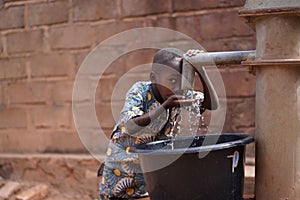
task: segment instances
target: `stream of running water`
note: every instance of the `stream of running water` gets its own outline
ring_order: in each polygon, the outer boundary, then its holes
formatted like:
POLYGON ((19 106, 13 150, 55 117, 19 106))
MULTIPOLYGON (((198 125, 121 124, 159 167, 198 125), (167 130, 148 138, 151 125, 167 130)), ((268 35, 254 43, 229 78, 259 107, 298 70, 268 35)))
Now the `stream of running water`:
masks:
MULTIPOLYGON (((193 102, 191 106, 185 107, 175 108, 172 112, 172 119, 174 119, 173 125, 169 135, 172 139, 182 136, 193 136, 201 134, 206 134, 208 130, 208 126, 205 123, 205 119, 203 115, 201 114, 201 110, 200 108, 201 104, 200 99, 194 102, 193 102)), ((169 144, 172 150, 173 148, 174 150, 174 145, 172 140, 169 144)))

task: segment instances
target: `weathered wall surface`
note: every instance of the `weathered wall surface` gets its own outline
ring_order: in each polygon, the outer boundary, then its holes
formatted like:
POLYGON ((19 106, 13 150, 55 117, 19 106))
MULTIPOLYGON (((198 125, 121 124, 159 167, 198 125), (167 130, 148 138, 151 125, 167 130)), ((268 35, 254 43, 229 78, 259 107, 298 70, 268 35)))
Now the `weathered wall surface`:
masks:
MULTIPOLYGON (((244 4, 244 0, 191 0, 185 1, 175 0, 42 0, 0 0, 0 152, 85 152, 76 132, 72 114, 72 91, 75 77, 81 63, 87 54, 102 41, 115 34, 132 28, 153 26, 173 29, 186 34, 198 41, 207 51, 250 50, 255 49, 255 40, 253 32, 238 16, 238 12, 244 4)), ((255 85, 254 76, 248 73, 249 70, 237 65, 220 67, 220 71, 223 77, 227 95, 228 109, 224 132, 246 132, 254 135, 254 105, 255 85)), ((112 64, 101 80, 101 84, 96 93, 96 107, 98 119, 108 136, 114 124, 110 108, 111 104, 110 99, 111 93, 122 74, 138 65, 151 62, 154 50, 145 50, 130 53, 122 57, 112 64)), ((113 102, 116 107, 121 107, 121 101, 113 102)), ((137 76, 148 76, 143 72, 137 72, 137 76)))

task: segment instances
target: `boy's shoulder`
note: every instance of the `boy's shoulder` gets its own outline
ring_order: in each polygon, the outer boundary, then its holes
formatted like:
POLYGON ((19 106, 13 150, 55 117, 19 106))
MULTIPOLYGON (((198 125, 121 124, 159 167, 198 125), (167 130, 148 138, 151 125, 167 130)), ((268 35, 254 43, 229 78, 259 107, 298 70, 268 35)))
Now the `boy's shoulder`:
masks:
POLYGON ((141 81, 134 83, 130 90, 130 91, 134 91, 138 92, 137 91, 141 92, 145 92, 150 90, 151 82, 149 81, 141 81))

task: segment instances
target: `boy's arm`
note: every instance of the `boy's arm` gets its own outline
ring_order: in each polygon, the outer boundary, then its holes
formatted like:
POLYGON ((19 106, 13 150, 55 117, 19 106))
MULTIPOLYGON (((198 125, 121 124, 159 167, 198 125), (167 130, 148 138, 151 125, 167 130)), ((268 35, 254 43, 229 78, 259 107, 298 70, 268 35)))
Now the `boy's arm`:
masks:
POLYGON ((181 95, 172 95, 162 104, 155 109, 140 116, 135 117, 127 121, 126 125, 126 129, 128 133, 133 134, 137 132, 143 128, 151 123, 151 119, 155 119, 156 118, 164 112, 167 112, 167 109, 174 107, 190 106, 190 105, 197 100, 193 99, 185 99, 185 97, 181 95))

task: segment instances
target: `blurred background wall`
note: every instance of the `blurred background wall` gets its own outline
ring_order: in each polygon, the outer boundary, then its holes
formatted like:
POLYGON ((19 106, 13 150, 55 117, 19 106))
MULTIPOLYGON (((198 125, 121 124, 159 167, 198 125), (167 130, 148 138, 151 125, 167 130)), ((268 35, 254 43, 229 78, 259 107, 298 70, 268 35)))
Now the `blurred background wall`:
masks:
MULTIPOLYGON (((102 41, 118 33, 129 29, 141 27, 163 27, 179 31, 195 39, 208 51, 255 50, 255 36, 253 32, 237 14, 244 4, 244 0, 95 0, 0 0, 0 152, 43 153, 47 152, 70 153, 83 153, 85 150, 76 132, 72 114, 72 93, 74 80, 81 63, 88 53, 102 41)), ((245 132, 254 135, 255 85, 254 76, 248 73, 248 69, 237 65, 232 66, 219 66, 226 90, 228 111, 223 132, 245 132)), ((95 105, 99 122, 107 135, 109 135, 115 123, 112 115, 110 97, 117 81, 123 74, 136 66, 146 63, 150 63, 155 52, 149 49, 129 53, 115 61, 107 70, 101 80, 101 85, 97 88, 95 105)), ((148 73, 138 71, 137 77, 147 77, 148 73)), ((113 106, 121 108, 123 101, 113 102, 113 106)))

